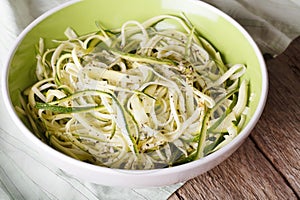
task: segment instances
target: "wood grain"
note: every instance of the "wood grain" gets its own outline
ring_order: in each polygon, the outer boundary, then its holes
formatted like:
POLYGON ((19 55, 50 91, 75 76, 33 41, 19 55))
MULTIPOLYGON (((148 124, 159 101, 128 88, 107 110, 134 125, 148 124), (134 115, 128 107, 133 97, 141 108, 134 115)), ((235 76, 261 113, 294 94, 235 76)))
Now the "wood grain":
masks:
POLYGON ((269 199, 275 200, 288 199, 298 199, 294 193, 285 182, 285 181, 272 165, 256 147, 252 140, 249 138, 231 157, 212 170, 189 181, 186 184, 170 197, 170 200, 181 199, 197 199, 201 200, 212 199, 269 199))
POLYGON ((169 200, 196 199, 282 199, 300 199, 300 55, 300 36, 291 44, 285 52, 278 57, 266 60, 269 76, 269 94, 265 109, 261 118, 251 135, 241 147, 228 159, 212 170, 189 181, 171 196, 169 200))
POLYGON ((300 55, 300 36, 291 44, 283 54, 274 59, 267 60, 268 71, 269 75, 269 93, 267 103, 261 119, 252 133, 251 136, 257 145, 268 159, 272 162, 274 166, 284 177, 299 197, 300 195, 300 55))

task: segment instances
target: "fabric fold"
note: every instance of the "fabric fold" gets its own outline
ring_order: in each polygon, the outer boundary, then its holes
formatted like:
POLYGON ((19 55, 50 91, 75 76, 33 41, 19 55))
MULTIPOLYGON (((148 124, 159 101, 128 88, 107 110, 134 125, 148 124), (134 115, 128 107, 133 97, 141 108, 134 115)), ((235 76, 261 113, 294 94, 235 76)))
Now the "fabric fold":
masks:
POLYGON ((281 1, 266 0, 262 1, 258 0, 249 1, 243 0, 229 0, 225 1, 221 0, 203 0, 206 2, 218 8, 233 18, 245 28, 258 45, 262 53, 267 53, 276 56, 284 51, 292 40, 296 38, 300 33, 300 25, 299 21, 300 15, 300 2, 291 0, 281 1))

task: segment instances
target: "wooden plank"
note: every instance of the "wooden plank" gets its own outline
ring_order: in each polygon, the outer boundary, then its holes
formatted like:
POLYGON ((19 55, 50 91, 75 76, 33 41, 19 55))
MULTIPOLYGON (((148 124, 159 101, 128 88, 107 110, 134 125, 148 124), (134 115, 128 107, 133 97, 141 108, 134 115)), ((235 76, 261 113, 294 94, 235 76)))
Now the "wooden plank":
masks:
POLYGON ((249 137, 245 142, 232 156, 215 168, 202 175, 199 176, 189 181, 171 196, 169 200, 188 199, 223 199, 270 199, 274 200, 279 199, 297 199, 294 193, 285 182, 285 180, 277 172, 272 165, 256 147, 252 140, 249 137))
POLYGON ((285 52, 274 59, 267 60, 268 71, 269 75, 269 93, 267 103, 263 114, 259 122, 251 135, 251 136, 256 144, 270 161, 271 161, 276 169, 282 174, 298 196, 300 198, 300 55, 300 36, 289 46, 285 52))

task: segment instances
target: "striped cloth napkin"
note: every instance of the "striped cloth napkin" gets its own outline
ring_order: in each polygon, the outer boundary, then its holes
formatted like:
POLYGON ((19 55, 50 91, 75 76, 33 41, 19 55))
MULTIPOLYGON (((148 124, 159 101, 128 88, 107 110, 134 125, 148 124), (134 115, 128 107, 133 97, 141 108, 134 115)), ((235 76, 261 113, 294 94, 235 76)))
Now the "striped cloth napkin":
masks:
MULTIPOLYGON (((36 151, 31 148, 27 141, 14 124, 8 115, 2 101, 2 94, 0 94, 0 200, 15 199, 21 200, 28 199, 32 200, 37 199, 70 199, 79 200, 86 199, 90 200, 97 199, 114 199, 161 200, 166 199, 177 189, 182 186, 182 183, 165 187, 142 189, 128 189, 103 186, 79 180, 69 176, 64 172, 54 166, 49 165, 36 151)), ((300 35, 300 1, 296 0, 289 0, 283 1, 277 0, 254 0, 250 1, 244 0, 207 0, 206 2, 211 4, 227 13, 239 22, 252 36, 259 46, 262 52, 276 55, 283 51, 287 46, 296 36, 300 35)), ((68 1, 69 0, 0 0, 0 73, 2 73, 5 59, 17 36, 28 24, 44 12, 58 5, 68 1)))

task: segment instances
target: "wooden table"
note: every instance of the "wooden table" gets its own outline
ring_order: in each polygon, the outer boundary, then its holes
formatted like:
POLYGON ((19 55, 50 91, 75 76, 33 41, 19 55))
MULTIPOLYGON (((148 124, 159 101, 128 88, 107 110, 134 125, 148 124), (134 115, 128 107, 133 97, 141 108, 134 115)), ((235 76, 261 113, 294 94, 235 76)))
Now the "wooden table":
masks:
POLYGON ((196 199, 235 199, 239 200, 246 199, 300 199, 300 37, 293 41, 284 53, 275 58, 265 55, 269 76, 269 94, 265 109, 257 125, 245 143, 227 160, 208 172, 189 181, 171 196, 169 200, 196 199))

